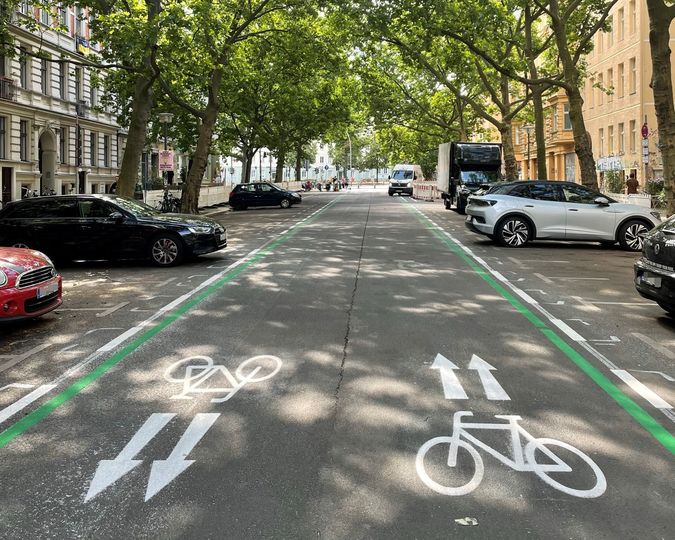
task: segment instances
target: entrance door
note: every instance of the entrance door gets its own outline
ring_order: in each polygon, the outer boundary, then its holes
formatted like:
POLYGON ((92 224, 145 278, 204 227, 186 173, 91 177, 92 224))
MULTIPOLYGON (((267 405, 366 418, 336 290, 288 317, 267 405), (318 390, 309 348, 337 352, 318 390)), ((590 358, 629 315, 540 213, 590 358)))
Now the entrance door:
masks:
POLYGON ((40 185, 40 195, 56 194, 55 172, 56 168, 56 143, 55 136, 52 132, 47 130, 42 133, 38 142, 38 165, 41 176, 40 185))
POLYGON ((576 172, 575 153, 566 153, 565 156, 565 180, 569 182, 576 182, 576 172))
POLYGON ((2 167, 2 176, 1 180, 2 194, 2 201, 3 205, 8 202, 12 200, 12 167, 2 167))
POLYGON ((86 177, 87 173, 84 171, 79 171, 78 174, 78 194, 82 194, 86 193, 86 177))

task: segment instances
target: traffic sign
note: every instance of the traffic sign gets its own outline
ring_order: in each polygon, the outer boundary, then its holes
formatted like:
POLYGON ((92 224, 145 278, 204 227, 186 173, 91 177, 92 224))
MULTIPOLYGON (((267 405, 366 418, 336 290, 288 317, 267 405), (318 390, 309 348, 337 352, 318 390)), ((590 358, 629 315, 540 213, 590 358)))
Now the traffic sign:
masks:
POLYGON ((648 124, 645 122, 642 126, 641 131, 642 137, 643 139, 647 139, 649 135, 649 131, 648 124))
POLYGON ((163 150, 159 152, 159 172, 171 171, 175 170, 174 169, 174 152, 169 150, 163 150))

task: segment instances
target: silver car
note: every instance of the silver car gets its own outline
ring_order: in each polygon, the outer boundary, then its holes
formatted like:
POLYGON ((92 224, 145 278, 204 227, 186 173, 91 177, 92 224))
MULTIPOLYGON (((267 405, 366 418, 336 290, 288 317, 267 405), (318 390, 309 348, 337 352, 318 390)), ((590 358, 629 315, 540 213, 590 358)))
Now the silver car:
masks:
POLYGON ((466 225, 473 230, 486 235, 505 247, 521 247, 534 239, 581 241, 594 241, 609 245, 618 242, 624 250, 641 251, 643 244, 643 236, 662 221, 658 212, 636 205, 619 203, 606 196, 575 183, 552 181, 518 181, 495 186, 484 195, 472 196, 466 209, 466 225))

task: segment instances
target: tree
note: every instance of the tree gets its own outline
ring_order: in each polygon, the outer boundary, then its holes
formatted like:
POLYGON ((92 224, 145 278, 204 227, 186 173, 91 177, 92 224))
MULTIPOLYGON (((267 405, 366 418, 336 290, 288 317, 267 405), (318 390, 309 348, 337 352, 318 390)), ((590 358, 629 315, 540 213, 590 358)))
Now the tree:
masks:
POLYGON ((672 79, 670 40, 670 26, 675 17, 675 6, 672 0, 647 0, 647 5, 650 23, 649 39, 653 69, 651 83, 654 96, 655 108, 658 123, 659 145, 663 160, 664 176, 667 210, 668 215, 675 214, 675 110, 672 79))

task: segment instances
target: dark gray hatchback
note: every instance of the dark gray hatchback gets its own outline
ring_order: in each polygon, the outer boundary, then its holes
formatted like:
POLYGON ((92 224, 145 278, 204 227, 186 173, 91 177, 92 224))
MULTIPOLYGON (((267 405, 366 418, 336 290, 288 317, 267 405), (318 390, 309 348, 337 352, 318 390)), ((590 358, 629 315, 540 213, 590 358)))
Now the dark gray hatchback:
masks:
POLYGON ((54 259, 65 260, 93 260, 150 259, 156 266, 171 266, 179 264, 187 257, 214 252, 227 246, 226 229, 211 218, 182 214, 163 214, 142 202, 121 196, 92 194, 39 197, 8 203, 0 212, 0 246, 28 247, 42 251, 54 259))
POLYGON ((643 243, 642 257, 634 264, 635 282, 636 288, 640 295, 650 300, 657 302, 660 307, 675 316, 675 216, 672 216, 644 236, 643 243))

